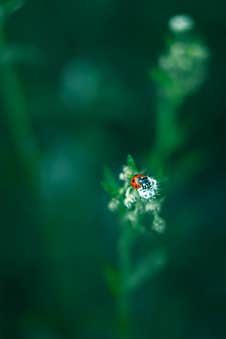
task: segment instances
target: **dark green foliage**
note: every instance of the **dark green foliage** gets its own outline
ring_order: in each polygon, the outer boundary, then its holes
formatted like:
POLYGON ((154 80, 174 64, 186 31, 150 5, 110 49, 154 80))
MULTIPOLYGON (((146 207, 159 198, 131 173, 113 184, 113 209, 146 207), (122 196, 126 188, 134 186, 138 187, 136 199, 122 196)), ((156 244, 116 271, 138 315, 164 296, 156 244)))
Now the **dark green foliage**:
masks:
POLYGON ((177 1, 138 2, 85 0, 27 1, 0 0, 0 158, 1 216, 0 239, 0 339, 7 339, 119 339, 118 328, 126 335, 129 314, 132 326, 130 339, 224 339, 226 333, 225 318, 226 314, 225 291, 226 282, 225 259, 226 255, 225 180, 225 81, 226 77, 225 56, 225 1, 199 3, 193 0, 179 6, 177 1), (138 169, 130 155, 126 163, 135 172, 144 170, 159 181, 161 193, 165 198, 161 214, 168 223, 164 234, 151 231, 151 220, 144 218, 130 234, 124 234, 126 242, 121 241, 120 248, 124 250, 138 230, 139 236, 133 249, 129 280, 121 279, 128 274, 120 269, 118 240, 122 225, 121 220, 128 212, 121 198, 120 217, 107 209, 109 196, 118 197, 121 183, 118 176, 128 154, 134 156, 138 169), (159 56, 167 53, 176 36, 171 36, 164 48, 164 37, 167 33, 167 20, 179 11, 192 15, 196 22, 196 30, 204 39, 193 39, 197 45, 206 41, 212 56, 210 69, 203 64, 206 76, 196 83, 195 91, 182 88, 185 73, 180 73, 179 86, 159 66, 159 56), (123 301, 120 305, 121 318, 117 320, 115 300, 123 290, 122 286, 133 290, 132 304, 127 310, 123 301), (103 175, 104 163, 110 168, 105 170, 103 175), (103 179, 104 191, 100 184, 103 179))
POLYGON ((24 5, 25 1, 26 0, 2 0, 0 4, 0 23, 2 23, 1 21, 5 20, 11 15, 18 10, 24 5))

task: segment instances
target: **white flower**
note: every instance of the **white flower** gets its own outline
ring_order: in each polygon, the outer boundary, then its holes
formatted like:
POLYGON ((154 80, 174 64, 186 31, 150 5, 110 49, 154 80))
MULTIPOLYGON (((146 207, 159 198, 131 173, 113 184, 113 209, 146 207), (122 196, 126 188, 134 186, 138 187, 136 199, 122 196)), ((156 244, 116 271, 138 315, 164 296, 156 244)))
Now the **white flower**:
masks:
POLYGON ((109 210, 113 212, 117 210, 119 206, 119 202, 120 203, 118 199, 114 198, 108 203, 108 206, 109 210))
POLYGON ((130 224, 135 224, 137 221, 137 213, 134 211, 129 211, 131 212, 127 212, 125 216, 125 219, 129 221, 130 222, 132 223, 130 224))
POLYGON ((195 91, 202 83, 205 78, 209 53, 208 49, 202 42, 188 41, 181 42, 176 40, 172 42, 168 49, 167 53, 159 58, 159 69, 163 71, 167 75, 171 82, 171 86, 167 85, 166 87, 162 89, 166 94, 174 96, 179 95, 183 96, 195 91))
POLYGON ((136 191, 134 191, 132 187, 128 187, 125 194, 124 204, 127 208, 131 208, 131 207, 137 200, 137 196, 136 191))
POLYGON ((141 198, 147 199, 154 199, 156 195, 158 188, 157 181, 154 179, 150 177, 147 177, 148 183, 147 185, 142 185, 142 187, 137 190, 141 198))
POLYGON ((133 172, 129 166, 123 166, 123 170, 122 171, 119 175, 119 179, 123 181, 126 181, 132 176, 133 172))
POLYGON ((172 32, 177 33, 183 33, 192 30, 194 26, 194 22, 192 18, 190 16, 186 15, 179 15, 172 17, 169 21, 169 28, 172 32))
POLYGON ((154 218, 153 222, 152 229, 160 233, 164 232, 165 228, 166 224, 165 226, 165 220, 161 217, 159 215, 156 211, 154 214, 154 218))
POLYGON ((157 200, 149 200, 145 205, 145 211, 148 212, 160 211, 160 204, 161 202, 157 200))

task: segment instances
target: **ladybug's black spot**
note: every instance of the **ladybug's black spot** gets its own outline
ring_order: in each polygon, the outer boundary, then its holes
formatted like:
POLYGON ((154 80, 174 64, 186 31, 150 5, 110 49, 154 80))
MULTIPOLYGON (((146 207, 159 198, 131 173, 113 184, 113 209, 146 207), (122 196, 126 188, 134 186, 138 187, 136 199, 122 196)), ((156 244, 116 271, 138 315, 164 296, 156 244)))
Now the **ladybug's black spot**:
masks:
POLYGON ((132 182, 135 182, 135 179, 133 179, 132 182))

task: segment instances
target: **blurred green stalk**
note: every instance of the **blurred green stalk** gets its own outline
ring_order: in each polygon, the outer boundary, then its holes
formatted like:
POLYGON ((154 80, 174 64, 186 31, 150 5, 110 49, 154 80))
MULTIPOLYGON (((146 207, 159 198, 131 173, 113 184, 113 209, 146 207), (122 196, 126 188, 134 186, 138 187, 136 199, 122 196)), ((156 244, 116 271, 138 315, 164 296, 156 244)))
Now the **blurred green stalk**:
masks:
POLYGON ((121 223, 121 230, 118 243, 119 270, 120 274, 120 288, 118 296, 118 301, 117 305, 118 309, 117 311, 118 317, 119 328, 122 339, 127 339, 131 338, 130 317, 130 308, 131 310, 130 300, 131 294, 128 288, 127 283, 131 270, 131 251, 133 243, 133 232, 130 226, 125 223, 121 223))
MULTIPOLYGON (((3 103, 7 117, 6 116, 9 131, 12 141, 12 143, 22 167, 25 172, 25 176, 33 187, 34 186, 37 173, 37 163, 39 159, 39 151, 37 147, 31 126, 30 118, 28 114, 25 100, 21 84, 10 60, 6 61, 7 62, 0 61, 0 79, 3 103)), ((3 24, 0 24, 0 54, 6 46, 6 41, 4 31, 3 24)))
POLYGON ((152 168, 154 167, 158 175, 164 175, 165 167, 168 159, 178 147, 179 145, 183 143, 185 136, 183 132, 178 123, 178 112, 180 108, 181 101, 173 98, 164 97, 164 95, 158 97, 157 102, 156 113, 156 131, 154 148, 151 154, 151 161, 150 161, 152 168))

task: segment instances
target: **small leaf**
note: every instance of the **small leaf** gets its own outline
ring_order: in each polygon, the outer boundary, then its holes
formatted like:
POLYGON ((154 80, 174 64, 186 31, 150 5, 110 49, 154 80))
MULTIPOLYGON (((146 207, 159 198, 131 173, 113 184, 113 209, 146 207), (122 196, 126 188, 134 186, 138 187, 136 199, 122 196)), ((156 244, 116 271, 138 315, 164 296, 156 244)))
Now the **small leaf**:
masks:
POLYGON ((135 162, 132 156, 130 155, 128 155, 127 159, 127 163, 128 167, 130 167, 135 173, 138 172, 135 162))
POLYGON ((105 167, 104 170, 104 179, 101 183, 105 191, 113 197, 116 197, 114 196, 118 195, 119 186, 116 181, 112 172, 109 168, 105 167))

